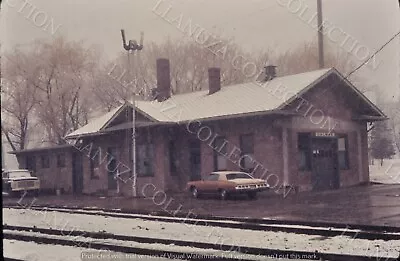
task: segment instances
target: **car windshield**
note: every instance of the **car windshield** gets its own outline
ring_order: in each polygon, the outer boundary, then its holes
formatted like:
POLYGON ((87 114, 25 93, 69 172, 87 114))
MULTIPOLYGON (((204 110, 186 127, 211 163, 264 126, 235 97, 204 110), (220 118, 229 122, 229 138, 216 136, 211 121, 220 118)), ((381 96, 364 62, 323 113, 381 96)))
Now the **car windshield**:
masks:
POLYGON ((16 178, 27 177, 31 177, 31 175, 29 171, 10 171, 12 172, 8 172, 9 176, 9 178, 16 178))
POLYGON ((227 180, 240 179, 251 179, 253 178, 249 175, 245 173, 230 173, 232 174, 227 174, 226 176, 227 180))

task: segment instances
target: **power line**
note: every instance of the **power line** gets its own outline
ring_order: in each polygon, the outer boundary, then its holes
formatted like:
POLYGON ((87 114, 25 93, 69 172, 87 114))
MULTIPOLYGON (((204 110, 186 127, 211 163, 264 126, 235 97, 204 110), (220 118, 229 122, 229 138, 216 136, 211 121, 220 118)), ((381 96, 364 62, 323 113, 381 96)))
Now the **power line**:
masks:
POLYGON ((382 50, 393 40, 398 36, 400 35, 400 31, 397 33, 391 38, 380 48, 372 55, 365 61, 362 63, 352 71, 344 78, 348 79, 347 78, 358 70, 367 63, 374 57, 382 50))
MULTIPOLYGON (((343 79, 346 80, 354 73, 360 69, 360 68, 366 64, 381 51, 392 41, 398 36, 400 35, 400 31, 397 33, 392 37, 383 45, 372 55, 365 61, 363 62, 357 67, 352 71, 345 76, 344 77, 343 79)), ((324 93, 330 89, 335 87, 339 85, 341 81, 340 80, 337 84, 332 86, 333 87, 327 88, 321 92, 320 96, 324 95, 324 93)))

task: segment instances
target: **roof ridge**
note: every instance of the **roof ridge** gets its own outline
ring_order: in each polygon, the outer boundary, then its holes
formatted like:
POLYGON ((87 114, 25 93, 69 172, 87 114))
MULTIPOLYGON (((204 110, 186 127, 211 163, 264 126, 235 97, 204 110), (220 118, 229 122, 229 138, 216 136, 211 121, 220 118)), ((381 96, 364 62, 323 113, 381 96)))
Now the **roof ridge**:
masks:
MULTIPOLYGON (((293 74, 292 74, 281 76, 276 77, 269 81, 275 81, 279 79, 284 79, 289 77, 300 76, 305 74, 314 73, 321 71, 325 71, 327 72, 335 68, 333 67, 329 67, 331 68, 327 68, 310 71, 293 74)), ((171 96, 171 98, 184 96, 189 95, 198 94, 203 92, 207 93, 209 89, 202 89, 204 90, 200 90, 182 93, 175 94, 171 96)), ((221 90, 228 87, 233 87, 242 85, 246 85, 250 83, 253 83, 259 85, 259 83, 264 83, 264 81, 259 81, 253 80, 253 81, 238 83, 229 85, 221 86, 221 90)), ((143 100, 139 101, 135 101, 135 103, 137 102, 141 102, 145 103, 154 102, 153 100, 143 100)))

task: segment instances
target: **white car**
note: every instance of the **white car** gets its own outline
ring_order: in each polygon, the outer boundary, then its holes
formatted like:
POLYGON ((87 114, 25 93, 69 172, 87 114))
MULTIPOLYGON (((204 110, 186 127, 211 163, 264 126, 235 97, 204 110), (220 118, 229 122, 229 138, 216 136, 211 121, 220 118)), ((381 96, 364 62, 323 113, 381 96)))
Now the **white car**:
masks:
POLYGON ((33 176, 29 170, 21 169, 16 170, 2 170, 2 175, 3 191, 10 194, 14 194, 24 192, 33 192, 38 195, 40 188, 40 182, 38 178, 33 176))

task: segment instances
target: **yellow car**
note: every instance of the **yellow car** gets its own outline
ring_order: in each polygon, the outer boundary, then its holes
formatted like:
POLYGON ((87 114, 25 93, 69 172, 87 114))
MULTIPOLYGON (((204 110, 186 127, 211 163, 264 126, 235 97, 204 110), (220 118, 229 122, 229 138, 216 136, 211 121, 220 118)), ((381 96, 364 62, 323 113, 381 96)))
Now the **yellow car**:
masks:
POLYGON ((244 172, 234 171, 216 171, 218 172, 213 172, 205 178, 201 180, 197 181, 191 181, 187 183, 186 190, 191 193, 192 197, 197 198, 201 194, 217 194, 224 201, 229 195, 234 194, 247 194, 249 198, 254 199, 257 197, 257 192, 269 189, 268 183, 261 179, 256 179, 249 174, 244 172))

